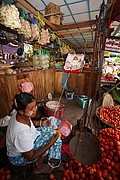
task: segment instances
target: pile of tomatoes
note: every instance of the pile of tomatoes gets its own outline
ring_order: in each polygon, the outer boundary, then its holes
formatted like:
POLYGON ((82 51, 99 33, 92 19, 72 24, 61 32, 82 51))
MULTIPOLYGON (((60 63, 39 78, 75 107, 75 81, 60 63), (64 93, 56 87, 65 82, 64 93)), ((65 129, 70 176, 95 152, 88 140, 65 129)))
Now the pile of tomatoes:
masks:
MULTIPOLYGON (((120 131, 117 129, 109 128, 105 128, 100 131, 100 135, 99 137, 101 156, 100 160, 97 163, 90 166, 82 164, 73 158, 68 162, 64 163, 64 166, 65 170, 63 170, 61 180, 104 180, 119 180, 120 178, 120 131)), ((57 179, 54 174, 50 174, 49 178, 55 180, 57 179)))
POLYGON ((112 126, 113 127, 120 127, 120 106, 107 106, 105 107, 100 107, 98 113, 98 115, 100 119, 101 120, 107 124, 112 126))
POLYGON ((0 180, 9 180, 11 178, 10 169, 1 167, 0 170, 0 180))

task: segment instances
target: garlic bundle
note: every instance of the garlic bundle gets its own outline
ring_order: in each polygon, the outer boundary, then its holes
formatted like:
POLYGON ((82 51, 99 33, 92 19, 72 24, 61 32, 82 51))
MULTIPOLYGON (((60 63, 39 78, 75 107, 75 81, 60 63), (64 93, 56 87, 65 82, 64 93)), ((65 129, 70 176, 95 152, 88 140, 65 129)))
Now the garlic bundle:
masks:
POLYGON ((50 58, 47 54, 43 54, 40 56, 41 62, 41 67, 44 69, 48 69, 49 67, 49 62, 50 58))
POLYGON ((7 6, 0 7, 0 20, 1 24, 5 25, 6 26, 12 28, 10 29, 21 28, 21 25, 19 17, 19 12, 17 8, 13 5, 5 5, 7 6))
POLYGON ((41 30, 40 36, 38 40, 38 44, 39 43, 42 45, 47 45, 45 44, 50 43, 50 35, 47 28, 47 30, 44 30, 42 27, 42 32, 41 30))
POLYGON ((21 28, 22 29, 18 29, 18 33, 21 34, 22 34, 26 37, 24 38, 31 38, 31 27, 29 22, 21 17, 20 16, 21 28))
POLYGON ((38 28, 37 24, 31 24, 31 36, 33 40, 36 40, 40 38, 39 27, 38 28))

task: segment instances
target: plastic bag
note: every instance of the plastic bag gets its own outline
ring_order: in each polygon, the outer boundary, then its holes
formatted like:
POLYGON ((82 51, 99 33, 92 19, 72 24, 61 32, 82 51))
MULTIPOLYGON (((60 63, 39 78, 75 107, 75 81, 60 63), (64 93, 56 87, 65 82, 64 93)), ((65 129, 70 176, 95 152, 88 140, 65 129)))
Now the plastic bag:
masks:
POLYGON ((64 137, 66 137, 71 133, 72 127, 71 123, 66 119, 63 120, 63 122, 62 120, 58 129, 64 137))
POLYGON ((64 68, 64 72, 73 72, 77 73, 82 71, 84 64, 84 54, 70 54, 70 52, 67 56, 64 68))
POLYGON ((34 86, 32 82, 27 78, 23 81, 25 82, 22 82, 19 86, 18 84, 19 89, 23 92, 31 93, 34 89, 34 86))

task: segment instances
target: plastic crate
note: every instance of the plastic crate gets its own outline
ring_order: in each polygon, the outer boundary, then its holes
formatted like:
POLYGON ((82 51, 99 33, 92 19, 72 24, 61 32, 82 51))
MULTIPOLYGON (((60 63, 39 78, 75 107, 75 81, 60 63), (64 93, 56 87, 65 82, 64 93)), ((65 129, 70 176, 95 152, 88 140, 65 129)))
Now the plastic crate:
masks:
MULTIPOLYGON (((82 97, 83 96, 78 96, 77 99, 77 101, 79 105, 82 109, 84 109, 87 101, 87 96, 82 95, 84 96, 82 97)), ((91 97, 89 100, 89 103, 88 105, 89 107, 92 101, 91 97)))

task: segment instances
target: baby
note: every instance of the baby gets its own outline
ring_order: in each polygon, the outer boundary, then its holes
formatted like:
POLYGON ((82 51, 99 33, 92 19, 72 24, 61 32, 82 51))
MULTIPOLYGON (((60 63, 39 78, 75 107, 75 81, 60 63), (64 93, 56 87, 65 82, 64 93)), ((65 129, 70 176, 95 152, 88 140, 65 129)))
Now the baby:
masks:
POLYGON ((46 127, 44 126, 51 126, 51 122, 50 119, 46 118, 48 117, 43 117, 42 119, 41 117, 40 126, 46 127))
MULTIPOLYGON (((56 118, 55 117, 51 117, 47 118, 48 117, 43 117, 42 119, 41 117, 40 123, 39 125, 41 126, 37 127, 37 129, 40 133, 41 139, 39 137, 39 144, 41 144, 43 146, 50 141, 50 139, 53 135, 57 133, 56 131, 58 130, 53 129, 57 127, 57 124, 60 124, 59 120, 56 118), (56 124, 52 122, 56 122, 57 122, 56 124), (57 120, 54 121, 54 118, 57 120)), ((49 151, 49 159, 51 159, 53 154, 56 152, 56 153, 60 151, 60 145, 62 141, 60 137, 60 134, 57 140, 54 144, 54 147, 51 147, 49 151)))

